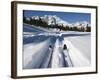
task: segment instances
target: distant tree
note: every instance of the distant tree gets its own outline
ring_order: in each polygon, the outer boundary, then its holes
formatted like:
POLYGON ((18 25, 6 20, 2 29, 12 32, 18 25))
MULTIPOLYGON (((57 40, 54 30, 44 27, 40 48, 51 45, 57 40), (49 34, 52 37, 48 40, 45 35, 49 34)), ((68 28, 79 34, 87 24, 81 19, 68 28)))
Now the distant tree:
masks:
POLYGON ((26 23, 26 18, 27 17, 23 16, 23 22, 26 23))
POLYGON ((65 30, 69 30, 69 26, 66 26, 65 30))
POLYGON ((87 23, 86 30, 87 32, 91 32, 91 28, 87 23))

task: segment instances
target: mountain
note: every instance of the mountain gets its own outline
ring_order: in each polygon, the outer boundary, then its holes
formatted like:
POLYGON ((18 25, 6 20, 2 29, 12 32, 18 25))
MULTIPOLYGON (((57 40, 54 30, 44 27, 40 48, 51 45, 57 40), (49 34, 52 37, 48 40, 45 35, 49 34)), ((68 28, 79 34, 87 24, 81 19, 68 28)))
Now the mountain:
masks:
POLYGON ((48 24, 49 25, 56 25, 54 24, 62 25, 63 23, 64 26, 68 25, 68 22, 63 20, 55 15, 44 15, 44 22, 45 20, 48 24))
POLYGON ((75 23, 74 22, 74 26, 81 27, 85 27, 85 29, 88 25, 90 28, 91 24, 90 24, 86 21, 80 21, 75 23))
MULTIPOLYGON (((32 16, 31 19, 38 20, 40 19, 45 22, 49 25, 56 25, 54 24, 63 25, 65 28, 66 26, 73 27, 80 27, 78 28, 83 27, 87 27, 87 24, 90 28, 91 24, 90 24, 86 21, 79 21, 74 23, 70 23, 66 21, 65 21, 59 17, 55 15, 45 15, 43 16, 32 16)), ((30 20, 28 17, 27 20, 30 20)))

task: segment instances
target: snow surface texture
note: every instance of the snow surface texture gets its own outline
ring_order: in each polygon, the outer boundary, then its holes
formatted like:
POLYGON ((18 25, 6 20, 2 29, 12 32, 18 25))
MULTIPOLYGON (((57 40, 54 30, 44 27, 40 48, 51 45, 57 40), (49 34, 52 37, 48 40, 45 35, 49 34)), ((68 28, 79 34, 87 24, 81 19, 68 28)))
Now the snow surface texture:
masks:
POLYGON ((91 47, 91 42, 90 33, 88 32, 83 32, 67 31, 68 32, 62 31, 60 32, 56 30, 54 31, 42 28, 41 28, 34 26, 24 24, 23 35, 23 69, 31 69, 48 68, 53 68, 70 67, 79 67, 90 66, 91 62, 91 50, 90 45, 91 47), (66 45, 66 48, 64 48, 64 45, 66 45))
MULTIPOLYGON (((85 66, 89 66, 90 62, 90 59, 89 60, 88 55, 90 57, 90 53, 84 54, 85 52, 85 50, 88 51, 88 53, 90 49, 87 50, 86 48, 89 46, 86 47, 85 45, 85 49, 84 51, 84 49, 82 51, 81 49, 84 48, 84 47, 84 46, 80 46, 79 40, 77 44, 77 42, 74 44, 73 44, 69 41, 65 40, 64 44, 65 43, 66 43, 68 48, 68 52, 73 64, 73 66, 83 66, 81 67, 85 66), (75 46, 78 45, 79 47, 75 46), (80 48, 81 48, 80 50, 79 48, 80 48)), ((76 39, 76 41, 77 41, 77 40, 76 39)), ((80 41, 81 41, 81 40, 80 39, 80 41)), ((83 44, 83 43, 82 42, 82 44, 83 44)))

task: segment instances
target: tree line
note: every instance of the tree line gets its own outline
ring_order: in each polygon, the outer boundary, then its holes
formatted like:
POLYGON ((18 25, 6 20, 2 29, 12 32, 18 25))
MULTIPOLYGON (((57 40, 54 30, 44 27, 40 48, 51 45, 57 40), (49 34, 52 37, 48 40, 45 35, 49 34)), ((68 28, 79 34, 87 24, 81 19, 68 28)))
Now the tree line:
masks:
POLYGON ((91 28, 87 23, 86 27, 83 27, 80 23, 80 27, 76 26, 71 27, 71 26, 66 25, 66 26, 62 24, 60 24, 60 25, 56 23, 57 24, 51 25, 47 25, 49 24, 45 21, 43 21, 39 16, 39 19, 35 19, 23 17, 23 23, 26 23, 31 25, 40 26, 45 28, 49 28, 47 29, 51 28, 55 28, 60 30, 61 32, 61 30, 68 31, 74 31, 87 32, 91 32, 91 28))

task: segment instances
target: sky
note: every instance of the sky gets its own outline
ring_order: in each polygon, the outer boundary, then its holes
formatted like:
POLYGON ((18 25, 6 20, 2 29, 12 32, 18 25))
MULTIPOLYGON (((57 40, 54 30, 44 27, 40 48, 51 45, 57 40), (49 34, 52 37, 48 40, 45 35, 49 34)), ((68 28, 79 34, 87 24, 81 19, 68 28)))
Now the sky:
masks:
POLYGON ((70 23, 73 23, 81 21, 88 21, 86 22, 91 23, 91 14, 89 13, 80 13, 76 12, 78 13, 74 12, 59 12, 45 11, 41 11, 27 10, 23 10, 23 15, 26 17, 38 16, 51 15, 55 15, 61 18, 61 19, 66 21, 70 23))

